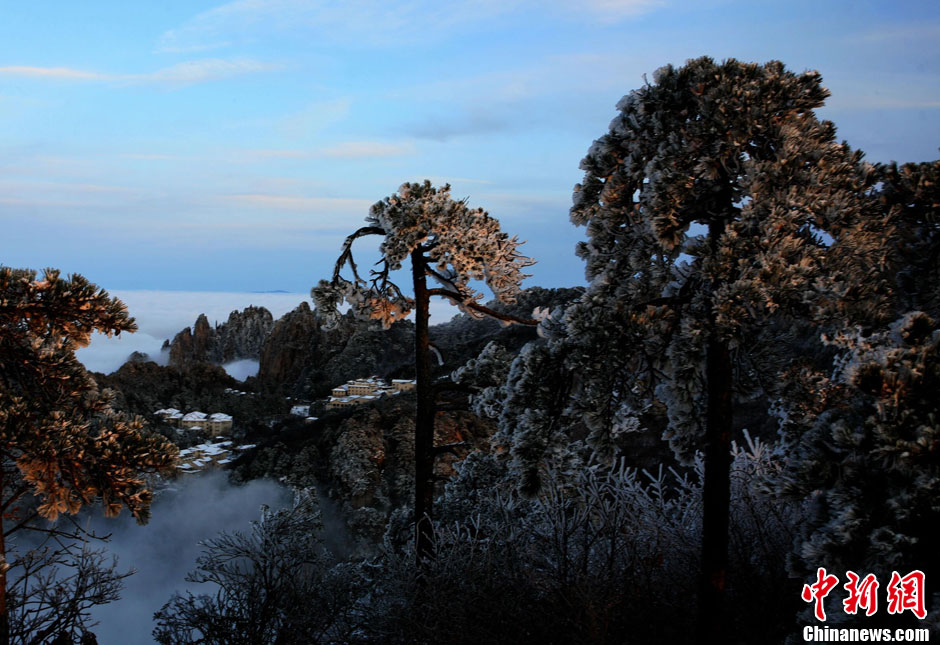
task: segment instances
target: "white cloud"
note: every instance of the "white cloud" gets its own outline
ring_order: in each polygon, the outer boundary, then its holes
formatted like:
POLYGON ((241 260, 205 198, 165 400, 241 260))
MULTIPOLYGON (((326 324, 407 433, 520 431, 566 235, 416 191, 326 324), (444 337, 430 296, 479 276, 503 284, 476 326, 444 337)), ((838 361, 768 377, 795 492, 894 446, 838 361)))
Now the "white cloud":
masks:
MULTIPOLYGON (((585 9, 599 19, 606 22, 616 22, 652 11, 666 5, 665 0, 583 0, 577 7, 585 9)), ((564 6, 575 7, 563 2, 558 2, 564 6)))
POLYGON ((628 89, 642 84, 644 74, 652 71, 662 64, 647 54, 637 55, 624 50, 610 49, 547 56, 534 62, 506 66, 482 73, 417 83, 388 91, 385 95, 388 99, 410 105, 416 103, 421 106, 417 111, 412 107, 408 121, 401 126, 410 136, 442 142, 460 137, 489 136, 505 132, 518 133, 550 122, 554 128, 560 123, 567 128, 578 128, 585 105, 605 105, 602 117, 609 119, 616 100, 628 89), (468 104, 466 97, 487 96, 487 102, 468 104), (595 96, 604 103, 594 101, 595 96))
POLYGON ((385 142, 363 141, 350 141, 323 148, 318 151, 318 156, 344 158, 384 157, 414 154, 415 150, 413 144, 407 143, 398 144, 385 142))
POLYGON ((153 160, 168 161, 176 161, 184 159, 177 155, 173 155, 154 153, 126 153, 119 156, 127 159, 151 161, 153 160))
POLYGON ((920 24, 897 25, 884 27, 876 31, 871 31, 860 34, 849 35, 846 39, 851 42, 865 42, 869 43, 891 41, 899 41, 908 42, 916 40, 926 40, 934 42, 940 39, 940 24, 934 23, 920 24))
POLYGON ((482 207, 499 219, 533 219, 540 220, 548 215, 559 215, 563 218, 566 215, 571 202, 571 193, 567 191, 547 191, 540 193, 482 192, 472 194, 472 205, 482 207))
POLYGON ((901 110, 908 109, 925 109, 940 108, 940 98, 934 99, 923 99, 888 96, 847 96, 841 99, 827 101, 827 107, 837 110, 860 110, 897 109, 901 110))
POLYGON ((259 361, 248 359, 242 359, 221 365, 229 375, 238 380, 243 381, 247 378, 252 376, 256 376, 259 370, 260 365, 259 361))
POLYGON ((825 108, 840 111, 855 111, 893 109, 927 109, 940 107, 940 89, 930 75, 913 72, 893 72, 869 73, 864 81, 844 77, 835 79, 829 85, 832 95, 826 102, 825 108))
POLYGON ((405 40, 422 40, 445 37, 453 28, 471 22, 483 22, 522 3, 512 0, 463 0, 445 3, 429 2, 389 2, 385 0, 359 0, 355 2, 340 0, 237 0, 198 14, 177 28, 165 32, 158 41, 157 50, 167 52, 196 51, 287 33, 314 33, 322 40, 347 44, 399 44, 405 40))
POLYGON ((308 158, 312 155, 308 151, 289 149, 259 149, 243 151, 239 154, 251 160, 264 159, 299 159, 308 158))
POLYGON ((165 84, 182 86, 224 79, 242 75, 280 69, 280 65, 262 62, 247 58, 227 59, 212 58, 188 61, 147 73, 135 74, 121 74, 101 73, 64 67, 0 66, 0 76, 19 76, 37 79, 94 82, 106 82, 128 84, 165 84))
POLYGON ((37 191, 45 196, 52 192, 106 193, 124 193, 131 192, 130 187, 84 183, 75 183, 44 181, 18 181, 0 180, 0 191, 10 194, 20 192, 37 191))
POLYGON ((141 195, 134 189, 122 186, 105 185, 93 183, 76 183, 32 180, 28 179, 0 179, 0 204, 35 207, 41 206, 58 207, 107 206, 117 200, 126 201, 136 199, 141 195))
POLYGON ((126 80, 148 83, 192 84, 223 79, 241 75, 280 69, 281 66, 245 58, 238 59, 208 59, 188 61, 147 74, 126 76, 126 80))
POLYGON ((344 213, 356 213, 365 215, 373 202, 363 199, 312 197, 276 195, 266 194, 238 194, 221 196, 223 200, 245 206, 267 209, 295 211, 334 211, 344 213))
POLYGON ((0 67, 0 76, 17 76, 42 79, 86 81, 96 81, 113 80, 112 76, 95 72, 64 67, 7 66, 0 67))
MULTIPOLYGON (((315 36, 319 41, 356 46, 387 46, 416 41, 437 40, 450 37, 454 32, 472 24, 487 25, 500 16, 515 13, 523 16, 527 13, 546 10, 545 0, 453 0, 449 2, 368 0, 236 0, 198 14, 178 27, 161 34, 156 51, 177 53, 208 50, 288 34, 315 36)), ((589 20, 604 22, 617 22, 657 9, 665 4, 665 0, 587 0, 582 3, 571 3, 566 0, 550 0, 548 7, 563 13, 575 13, 589 20)))
POLYGON ((349 98, 344 97, 331 100, 319 101, 313 103, 301 110, 283 118, 279 124, 281 130, 284 135, 295 139, 305 137, 323 130, 329 126, 342 121, 349 115, 352 102, 349 98))
POLYGON ((414 154, 416 149, 413 144, 409 142, 400 143, 377 141, 347 141, 311 150, 285 149, 263 149, 243 150, 232 153, 227 160, 252 161, 276 159, 344 158, 353 159, 375 157, 391 157, 414 154))
POLYGON ((494 183, 493 181, 479 179, 460 177, 450 177, 430 175, 426 175, 425 178, 435 185, 452 184, 475 184, 490 185, 494 183))

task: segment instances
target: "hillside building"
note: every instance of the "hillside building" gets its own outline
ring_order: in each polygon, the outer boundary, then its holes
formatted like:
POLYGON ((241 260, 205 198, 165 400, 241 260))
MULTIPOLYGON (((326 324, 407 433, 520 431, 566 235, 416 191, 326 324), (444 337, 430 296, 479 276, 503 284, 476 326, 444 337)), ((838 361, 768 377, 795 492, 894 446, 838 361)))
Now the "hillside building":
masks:
POLYGON ((355 379, 332 389, 331 395, 326 404, 326 409, 339 409, 372 402, 382 397, 398 395, 403 391, 412 390, 415 386, 415 380, 394 379, 391 385, 379 378, 374 376, 369 378, 355 379))
POLYGON ((173 408, 158 410, 154 413, 162 422, 181 429, 198 430, 213 433, 224 433, 232 430, 233 418, 229 415, 219 412, 208 415, 200 411, 193 411, 185 414, 173 408))

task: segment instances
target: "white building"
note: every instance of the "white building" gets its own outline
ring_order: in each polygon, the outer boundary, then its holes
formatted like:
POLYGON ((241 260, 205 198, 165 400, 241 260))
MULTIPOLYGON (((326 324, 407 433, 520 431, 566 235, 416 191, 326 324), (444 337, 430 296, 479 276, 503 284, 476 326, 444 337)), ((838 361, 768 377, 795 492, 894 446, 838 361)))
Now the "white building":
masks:
POLYGON ((310 405, 293 405, 290 411, 290 414, 305 417, 309 416, 310 412, 310 405))
POLYGON ((184 414, 173 408, 157 410, 154 414, 163 422, 181 429, 199 430, 213 432, 224 432, 232 430, 233 419, 230 415, 219 412, 208 415, 200 411, 194 411, 184 414))

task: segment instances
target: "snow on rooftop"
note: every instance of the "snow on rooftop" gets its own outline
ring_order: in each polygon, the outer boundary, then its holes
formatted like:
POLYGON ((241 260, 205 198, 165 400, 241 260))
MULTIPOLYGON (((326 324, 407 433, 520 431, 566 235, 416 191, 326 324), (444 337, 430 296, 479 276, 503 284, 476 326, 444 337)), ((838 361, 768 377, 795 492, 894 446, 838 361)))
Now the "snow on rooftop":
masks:
POLYGON ((219 412, 210 415, 208 418, 211 421, 227 421, 232 420, 232 416, 219 412))
POLYGON ((201 420, 205 419, 207 415, 205 413, 198 411, 188 412, 183 418, 183 421, 201 420))

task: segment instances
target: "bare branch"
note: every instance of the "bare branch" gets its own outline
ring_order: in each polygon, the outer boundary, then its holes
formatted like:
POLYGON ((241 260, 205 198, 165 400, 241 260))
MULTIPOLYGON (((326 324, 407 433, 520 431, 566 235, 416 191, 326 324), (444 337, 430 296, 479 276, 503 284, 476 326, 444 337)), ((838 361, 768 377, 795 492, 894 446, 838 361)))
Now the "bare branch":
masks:
POLYGON ((344 265, 349 264, 356 281, 364 284, 365 282, 358 274, 356 265, 352 255, 352 244, 358 238, 370 235, 385 235, 386 231, 380 227, 368 226, 359 229, 347 237, 343 244, 341 253, 336 262, 334 269, 332 281, 335 285, 341 278, 340 273, 344 265))
POLYGON ((392 291, 394 295, 394 299, 401 300, 405 300, 405 297, 396 283, 389 280, 390 266, 388 260, 382 257, 375 265, 381 264, 383 267, 381 271, 371 270, 370 272, 373 277, 372 282, 371 290, 382 294, 388 299, 388 292, 392 291))
POLYGON ((5 513, 12 504, 22 497, 25 493, 29 491, 29 486, 24 484, 19 487, 19 488, 12 492, 8 499, 0 506, 0 514, 5 513))

